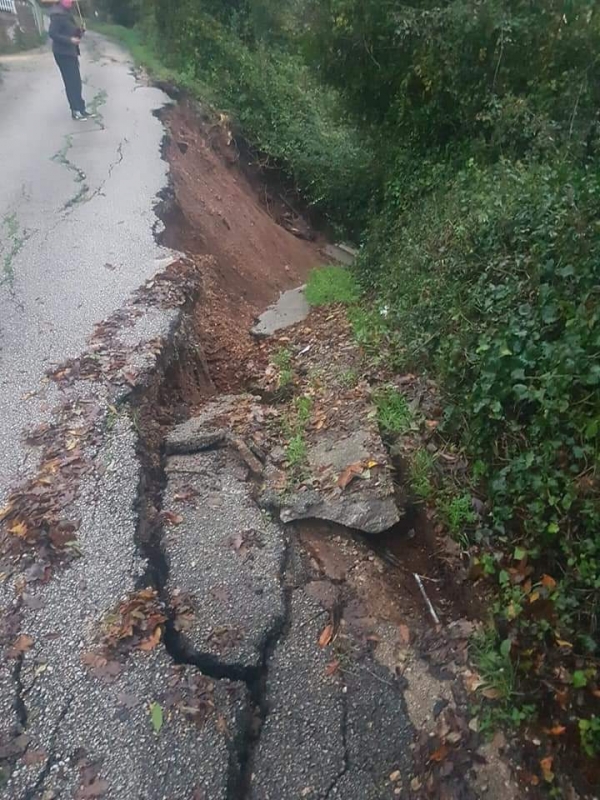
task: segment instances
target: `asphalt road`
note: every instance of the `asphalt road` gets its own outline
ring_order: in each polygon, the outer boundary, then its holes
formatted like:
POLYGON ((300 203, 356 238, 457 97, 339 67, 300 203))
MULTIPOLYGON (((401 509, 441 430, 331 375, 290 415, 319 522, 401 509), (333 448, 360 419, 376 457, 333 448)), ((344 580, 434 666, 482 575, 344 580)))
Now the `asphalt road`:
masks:
POLYGON ((165 94, 136 80, 130 58, 117 46, 89 32, 81 59, 85 99, 100 115, 97 121, 75 122, 71 118, 59 74, 49 49, 19 56, 1 58, 0 85, 0 442, 0 501, 19 472, 29 468, 32 456, 21 447, 22 429, 43 417, 44 405, 51 401, 33 395, 49 367, 81 352, 94 324, 121 306, 127 295, 157 271, 157 261, 168 255, 154 242, 153 226, 158 222, 153 211, 156 195, 167 182, 167 166, 159 154, 164 127, 152 113, 167 102, 165 94))

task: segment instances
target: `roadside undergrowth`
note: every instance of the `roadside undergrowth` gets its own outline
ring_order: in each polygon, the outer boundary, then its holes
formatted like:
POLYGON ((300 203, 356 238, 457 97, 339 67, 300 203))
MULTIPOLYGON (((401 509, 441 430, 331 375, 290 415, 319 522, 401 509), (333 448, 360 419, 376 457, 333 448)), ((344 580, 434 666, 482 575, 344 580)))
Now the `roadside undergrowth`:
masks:
MULTIPOLYGON (((431 515, 437 535, 454 541, 466 581, 484 598, 490 610, 486 628, 473 638, 471 653, 473 676, 469 679, 478 729, 490 737, 500 728, 524 733, 521 757, 526 762, 520 778, 531 787, 558 787, 562 778, 549 767, 559 758, 563 742, 579 739, 581 758, 591 757, 597 742, 597 714, 593 709, 593 698, 599 695, 595 660, 575 655, 571 637, 562 638, 557 613, 559 578, 544 570, 544 557, 524 545, 503 543, 490 535, 494 524, 494 500, 489 494, 478 463, 448 425, 448 396, 421 371, 398 370, 402 340, 388 318, 385 306, 374 312, 372 304, 347 296, 347 275, 340 278, 338 292, 334 272, 327 277, 326 302, 345 304, 355 340, 361 344, 365 360, 362 371, 371 374, 375 412, 383 435, 394 455, 399 459, 413 500, 431 515), (547 648, 552 639, 559 650, 563 666, 554 660, 551 705, 546 690, 541 693, 538 681, 546 671, 547 648), (573 704, 586 703, 586 715, 574 711, 573 704)), ((320 303, 324 278, 309 278, 307 293, 320 303)))

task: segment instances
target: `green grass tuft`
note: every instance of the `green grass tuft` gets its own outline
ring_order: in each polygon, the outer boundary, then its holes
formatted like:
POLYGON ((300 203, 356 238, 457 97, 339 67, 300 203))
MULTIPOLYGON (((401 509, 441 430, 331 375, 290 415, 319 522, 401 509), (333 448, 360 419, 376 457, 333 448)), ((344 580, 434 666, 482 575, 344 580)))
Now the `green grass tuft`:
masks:
POLYGON ((341 267, 329 266, 315 269, 310 273, 306 289, 306 298, 311 306, 320 306, 338 303, 349 305, 356 303, 360 297, 360 288, 352 273, 341 267))
POLYGON ((404 434, 409 432, 414 426, 414 417, 412 412, 404 395, 392 388, 386 388, 377 392, 374 398, 377 411, 377 418, 380 426, 384 431, 389 433, 404 434))

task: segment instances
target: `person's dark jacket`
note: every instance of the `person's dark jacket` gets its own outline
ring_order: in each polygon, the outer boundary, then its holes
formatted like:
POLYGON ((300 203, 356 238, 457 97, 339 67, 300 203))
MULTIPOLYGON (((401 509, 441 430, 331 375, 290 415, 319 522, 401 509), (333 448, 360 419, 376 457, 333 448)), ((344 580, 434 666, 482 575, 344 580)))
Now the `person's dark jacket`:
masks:
POLYGON ((53 51, 55 55, 77 57, 80 53, 79 46, 70 41, 74 38, 81 38, 83 31, 77 25, 71 12, 58 4, 50 10, 50 20, 49 35, 52 41, 53 51))

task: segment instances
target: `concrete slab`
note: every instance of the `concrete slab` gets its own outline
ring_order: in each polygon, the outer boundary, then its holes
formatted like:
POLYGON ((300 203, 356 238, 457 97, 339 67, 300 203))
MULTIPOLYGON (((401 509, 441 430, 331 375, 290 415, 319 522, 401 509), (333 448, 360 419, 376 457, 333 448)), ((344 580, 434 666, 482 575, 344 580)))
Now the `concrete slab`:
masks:
POLYGON ((275 304, 266 310, 260 317, 257 323, 252 329, 252 334, 259 338, 269 337, 278 331, 285 329, 306 319, 310 311, 310 307, 305 296, 305 287, 303 286, 283 293, 275 304))
POLYGON ((183 647, 192 657, 204 659, 239 670, 257 669, 262 665, 266 643, 283 622, 284 608, 280 577, 285 551, 285 535, 280 526, 272 522, 257 506, 251 496, 250 485, 245 481, 247 471, 233 450, 225 449, 170 459, 167 464, 168 483, 163 506, 183 519, 180 523, 166 528, 163 539, 164 552, 170 566, 166 589, 174 606, 185 604, 185 614, 177 620, 183 647))

